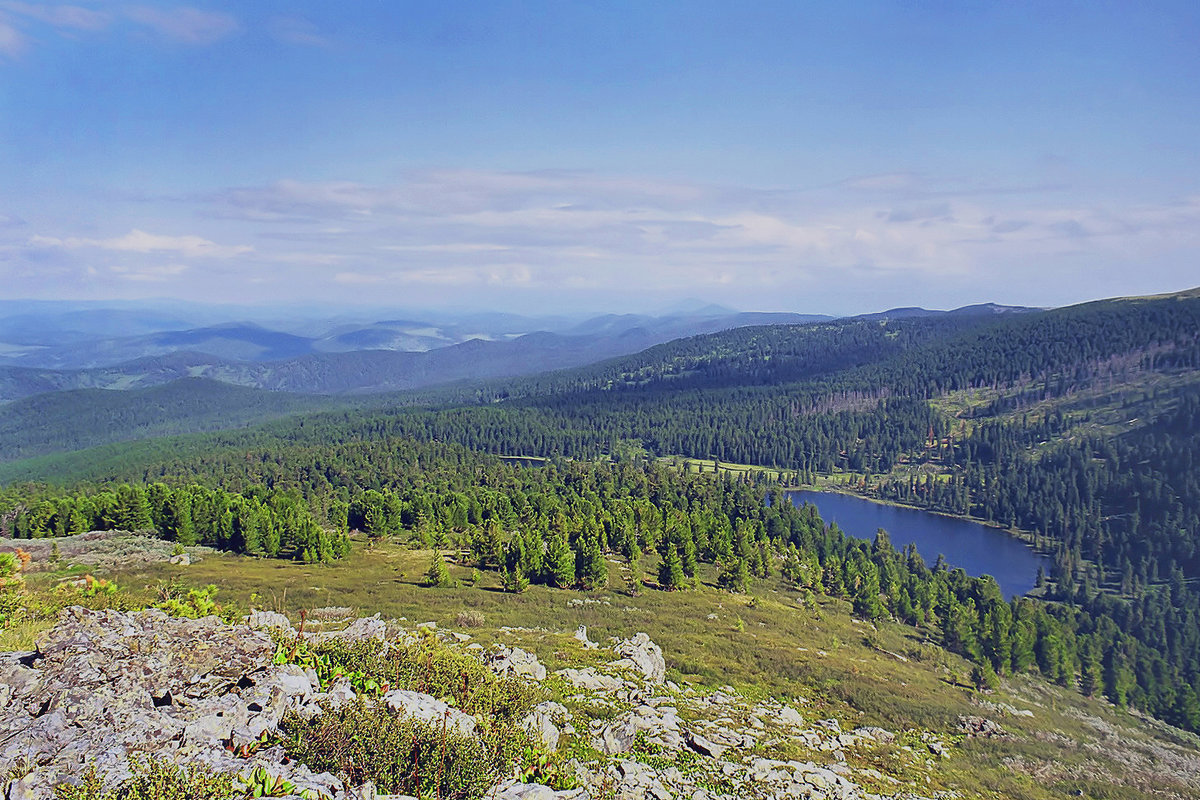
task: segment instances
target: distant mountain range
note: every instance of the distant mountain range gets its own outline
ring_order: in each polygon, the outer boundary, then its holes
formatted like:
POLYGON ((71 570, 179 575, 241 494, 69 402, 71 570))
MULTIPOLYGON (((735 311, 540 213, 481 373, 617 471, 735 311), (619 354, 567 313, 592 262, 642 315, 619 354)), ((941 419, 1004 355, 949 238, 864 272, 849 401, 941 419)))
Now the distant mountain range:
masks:
MULTIPOLYGON (((35 314, 0 318, 0 333, 9 339, 0 343, 0 403, 48 392, 83 389, 140 389, 184 378, 203 377, 239 386, 307 394, 369 393, 413 389, 471 379, 501 378, 575 366, 638 351, 676 338, 751 325, 775 323, 797 324, 830 319, 819 315, 729 312, 725 309, 703 309, 689 316, 605 315, 582 321, 535 319, 506 315, 476 315, 452 321, 388 320, 363 324, 338 324, 316 336, 306 336, 242 322, 107 338, 79 332, 105 330, 104 319, 89 311, 74 319, 60 314, 39 328, 35 314), (559 330, 527 330, 538 323, 549 321, 559 330)), ((134 329, 168 322, 172 318, 119 311, 113 313, 134 329)))

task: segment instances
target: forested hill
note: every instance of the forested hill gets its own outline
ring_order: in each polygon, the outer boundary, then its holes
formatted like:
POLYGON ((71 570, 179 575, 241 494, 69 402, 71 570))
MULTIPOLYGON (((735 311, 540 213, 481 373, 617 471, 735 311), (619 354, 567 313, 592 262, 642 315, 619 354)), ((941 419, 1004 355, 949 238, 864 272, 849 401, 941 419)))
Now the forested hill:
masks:
MULTIPOLYGON (((257 485, 299 492, 317 504, 318 517, 366 492, 397 490, 396 473, 428 469, 431 456, 407 456, 414 440, 435 447, 461 481, 492 481, 473 464, 480 452, 592 459, 679 456, 776 467, 788 482, 831 481, 857 492, 989 520, 1026 531, 1056 564, 1042 589, 1065 628, 1026 621, 1047 637, 1046 673, 1069 683, 1078 674, 1086 692, 1096 690, 1192 729, 1200 729, 1200 590, 1200 482, 1200 291, 1170 296, 1106 301, 1033 314, 854 320, 803 326, 766 326, 685 339, 592 367, 513 382, 471 387, 472 404, 305 415, 250 430, 145 442, 3 466, 0 478, 33 477, 64 483, 79 479, 177 485, 192 482, 233 490, 257 485)), ((949 601, 935 611, 948 646, 1003 669, 1019 638, 1031 633, 996 607, 986 619, 964 596, 962 610, 949 601), (954 628, 957 613, 976 621, 954 628), (983 628, 992 643, 979 649, 983 628)), ((758 562, 770 563, 770 541, 758 562)))

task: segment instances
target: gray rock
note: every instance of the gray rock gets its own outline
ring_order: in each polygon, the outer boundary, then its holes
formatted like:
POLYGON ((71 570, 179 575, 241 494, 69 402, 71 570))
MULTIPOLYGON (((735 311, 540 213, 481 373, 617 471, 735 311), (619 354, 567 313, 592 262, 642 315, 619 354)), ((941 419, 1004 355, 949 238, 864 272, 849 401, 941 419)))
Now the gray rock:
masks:
POLYGON ((707 739, 695 732, 690 732, 687 737, 687 742, 692 749, 701 754, 715 758, 720 758, 729 747, 721 745, 707 739))
POLYGON ((582 643, 585 649, 589 650, 598 649, 599 644, 589 639, 587 633, 587 629, 585 625, 580 625, 577 629, 574 635, 574 638, 582 643))
POLYGON ((518 647, 508 648, 502 646, 493 658, 492 669, 502 676, 512 675, 526 678, 539 682, 545 680, 547 673, 545 666, 540 663, 534 654, 525 651, 518 647))
POLYGON ((556 800, 558 794, 550 787, 539 784, 516 783, 509 786, 498 794, 494 795, 495 800, 556 800))
POLYGON ((615 692, 625 687, 626 683, 621 679, 599 673, 592 666, 581 669, 567 668, 556 672, 575 687, 589 691, 602 692, 615 692))
POLYGON ((277 629, 290 634, 295 633, 289 619, 284 615, 275 611, 261 610, 252 610, 245 620, 245 624, 254 629, 277 629))
POLYGON ((372 640, 384 642, 387 636, 387 625, 377 614, 371 617, 360 618, 353 621, 344 629, 337 631, 322 632, 315 637, 318 641, 337 640, 348 642, 358 642, 372 640))
POLYGON ((392 710, 404 713, 422 721, 439 726, 445 724, 447 730, 460 735, 471 735, 475 733, 477 726, 474 718, 427 694, 406 690, 395 690, 384 695, 382 699, 392 710))
POLYGON ((661 648, 651 640, 647 634, 640 632, 629 639, 619 641, 614 648, 617 653, 623 657, 613 665, 633 670, 641 674, 649 683, 662 684, 665 680, 666 667, 661 648))
POLYGON ((570 717, 568 710, 559 703, 549 701, 538 704, 521 722, 522 727, 531 734, 534 738, 542 743, 548 752, 556 752, 561 733, 559 726, 565 723, 570 717))

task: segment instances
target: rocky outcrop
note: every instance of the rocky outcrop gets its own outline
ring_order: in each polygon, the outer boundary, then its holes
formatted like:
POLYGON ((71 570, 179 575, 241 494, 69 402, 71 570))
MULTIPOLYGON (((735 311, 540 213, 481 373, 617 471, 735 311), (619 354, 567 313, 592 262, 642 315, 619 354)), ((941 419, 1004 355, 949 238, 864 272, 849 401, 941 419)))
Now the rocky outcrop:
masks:
MULTIPOLYGON (((147 753, 238 771, 247 767, 247 762, 234 763, 227 746, 256 741, 263 731, 273 731, 286 711, 311 702, 316 695, 315 677, 293 665, 273 665, 275 646, 268 634, 245 626, 231 626, 214 617, 195 620, 174 618, 154 609, 129 614, 71 608, 64 611, 57 625, 39 640, 36 652, 8 654, 0 662, 0 679, 7 689, 0 712, 0 772, 25 772, 20 787, 24 797, 49 797, 53 784, 78 777, 91 762, 113 782, 128 775, 128 754, 147 753)), ((315 776, 298 764, 287 776, 296 785, 332 795, 340 783, 332 776, 315 776)), ((261 756, 259 765, 275 767, 281 752, 261 756)))
MULTIPOLYGON (((336 775, 315 772, 287 758, 281 746, 263 746, 260 737, 276 733, 282 716, 292 709, 307 719, 357 698, 350 681, 343 677, 322 691, 315 673, 291 664, 275 665, 272 627, 298 635, 282 615, 256 611, 241 625, 229 625, 214 617, 197 620, 172 618, 157 610, 128 613, 68 609, 32 652, 0 654, 0 770, 19 777, 9 783, 4 800, 49 799, 55 783, 74 780, 92 763, 112 786, 129 774, 129 756, 139 752, 243 775, 258 767, 307 791, 336 800, 382 800, 372 785, 346 786, 336 775)), ((846 752, 892 742, 896 735, 879 727, 844 731, 836 718, 808 724, 796 708, 767 697, 752 704, 728 686, 707 695, 666 681, 662 650, 644 633, 613 643, 620 660, 560 670, 547 686, 567 687, 563 702, 541 701, 520 724, 543 752, 595 750, 606 758, 589 762, 572 759, 561 765, 574 773, 577 788, 559 791, 509 775, 490 789, 487 796, 512 800, 588 800, 601 797, 715 800, 806 797, 821 800, 877 800, 860 782, 894 780, 873 770, 848 768, 846 752), (765 758, 777 747, 828 754, 829 763, 765 758), (688 770, 670 766, 685 751, 688 770)), ((397 688, 372 701, 465 737, 477 734, 480 720, 429 694, 397 688)), ((480 647, 428 625, 423 633, 475 654, 498 673, 542 683, 547 671, 533 653, 511 646, 480 647)), ((352 640, 413 641, 413 635, 375 617, 350 621, 342 630, 312 634, 313 639, 334 637, 352 640)), ((996 735, 997 725, 981 718, 963 718, 968 735, 996 735)), ((926 734, 918 760, 948 753, 945 743, 926 734)))
POLYGON ((545 680, 547 673, 545 666, 540 663, 536 656, 517 647, 509 648, 502 645, 498 645, 492 660, 492 668, 502 676, 514 675, 531 679, 539 682, 545 680))
POLYGON ((395 690, 383 695, 383 701, 393 710, 422 721, 438 726, 444 725, 449 732, 460 735, 473 735, 476 731, 477 725, 474 718, 427 694, 408 690, 395 690))
POLYGON ((614 666, 626 668, 638 673, 651 683, 662 684, 665 680, 666 666, 661 647, 654 643, 647 634, 639 632, 629 639, 618 641, 613 649, 623 658, 613 663, 614 666))

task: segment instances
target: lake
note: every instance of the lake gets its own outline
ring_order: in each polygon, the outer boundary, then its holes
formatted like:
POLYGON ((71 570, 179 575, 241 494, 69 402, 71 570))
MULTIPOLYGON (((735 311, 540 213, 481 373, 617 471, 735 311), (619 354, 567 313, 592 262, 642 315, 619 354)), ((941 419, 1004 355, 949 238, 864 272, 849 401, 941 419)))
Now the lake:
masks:
POLYGON ((1001 531, 978 523, 915 509, 893 506, 839 493, 802 490, 787 493, 793 503, 815 505, 826 524, 835 522, 845 534, 872 541, 878 528, 886 529, 896 550, 914 543, 927 564, 932 566, 939 554, 943 554, 949 566, 962 568, 972 576, 992 575, 1007 597, 1023 595, 1034 587, 1038 566, 1043 565, 1049 573, 1051 563, 1020 540, 1001 531))

